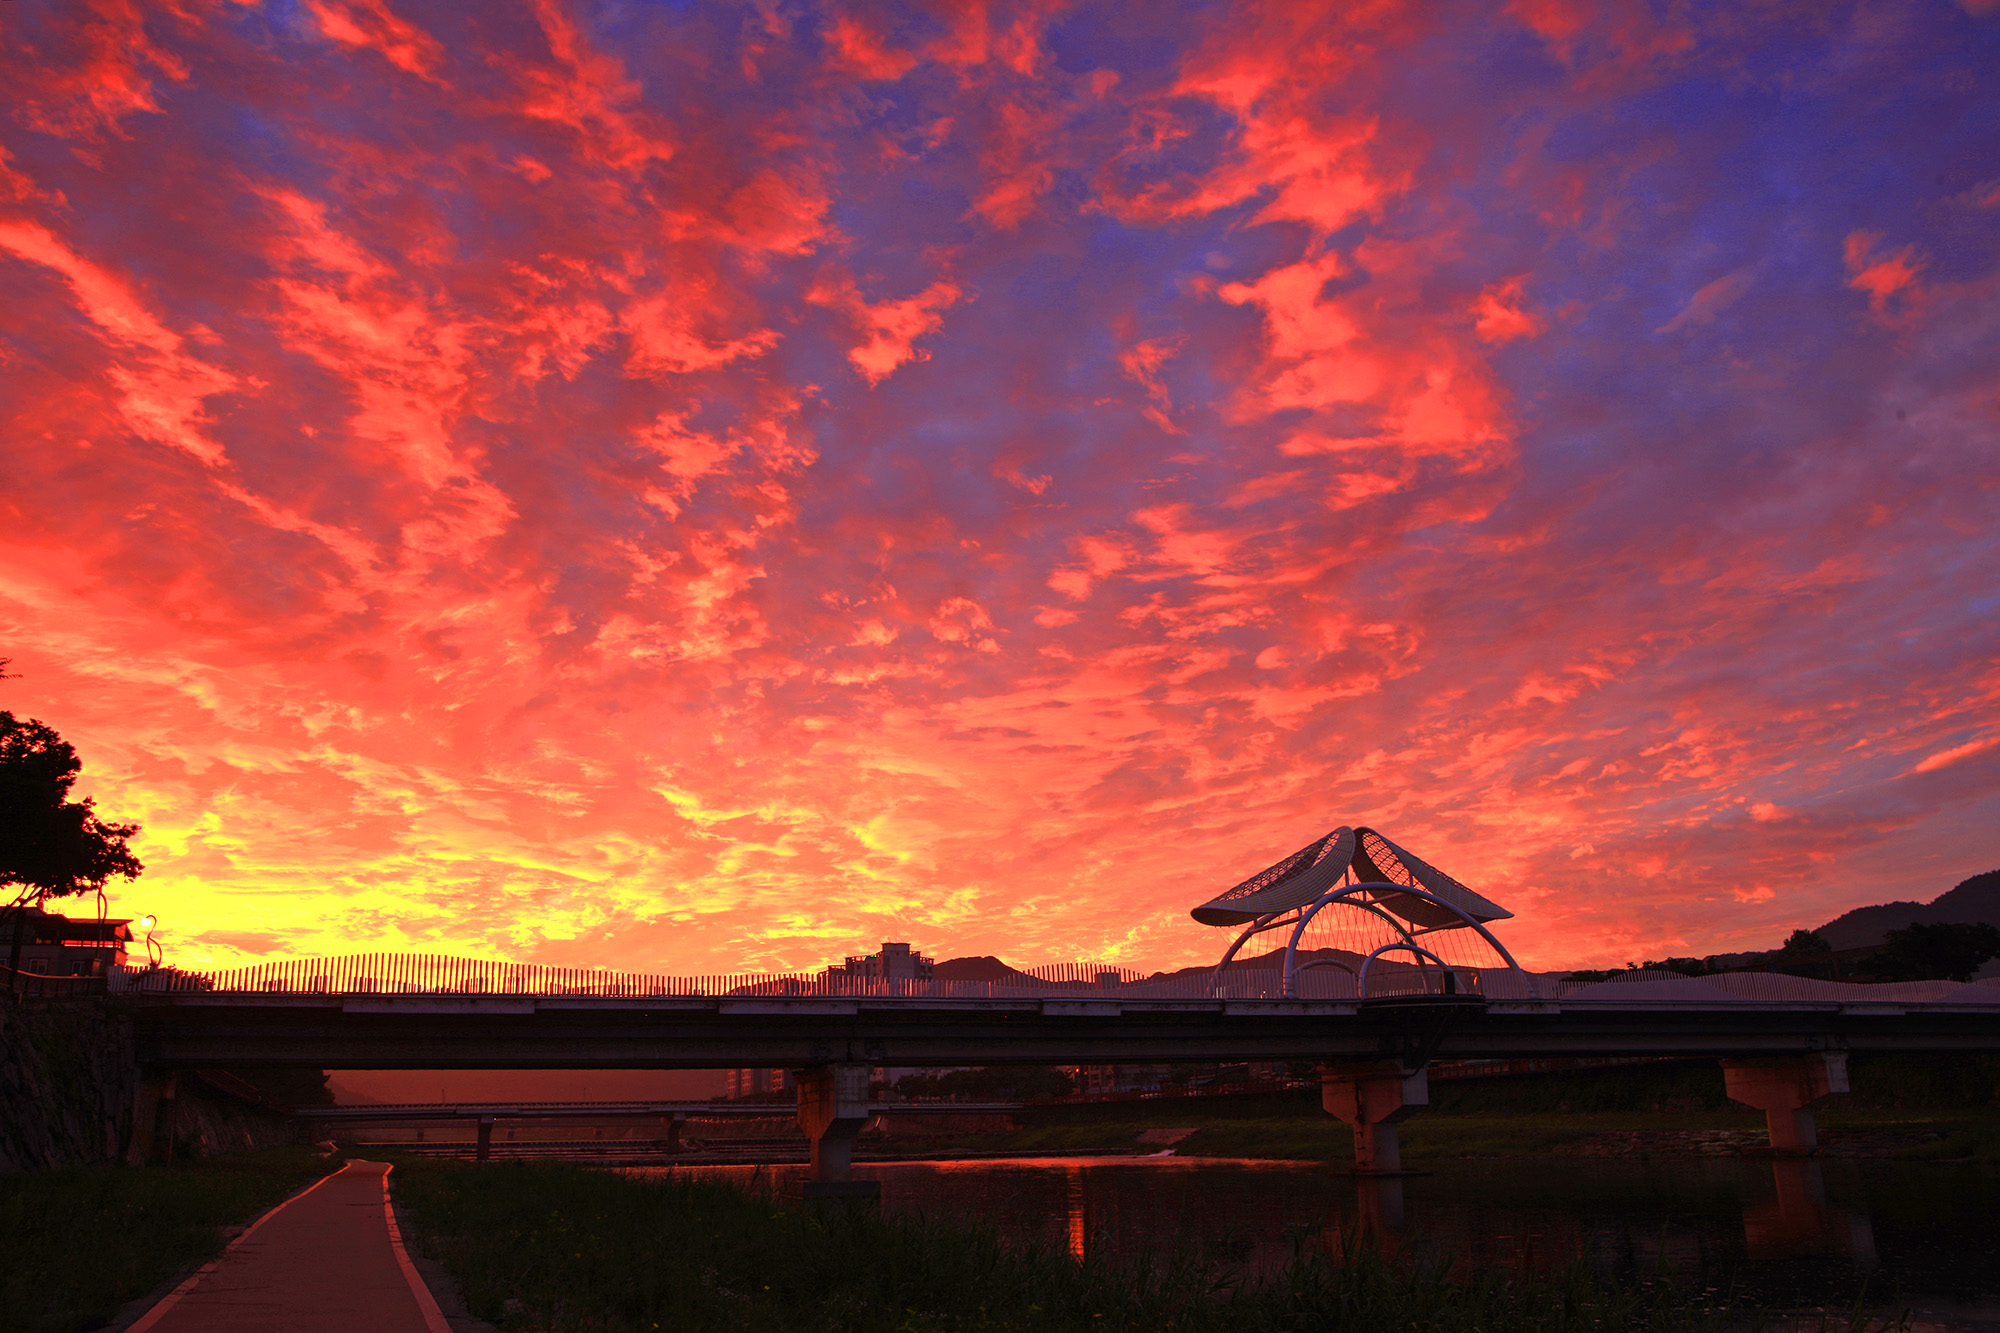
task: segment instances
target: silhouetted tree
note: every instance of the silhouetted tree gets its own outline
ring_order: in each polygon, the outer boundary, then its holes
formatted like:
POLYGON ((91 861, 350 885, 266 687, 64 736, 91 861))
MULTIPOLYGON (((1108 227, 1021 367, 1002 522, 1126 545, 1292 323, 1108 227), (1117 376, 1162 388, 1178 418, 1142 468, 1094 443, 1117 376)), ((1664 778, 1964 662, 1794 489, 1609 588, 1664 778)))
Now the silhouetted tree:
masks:
POLYGON ((52 898, 101 889, 112 875, 135 878, 144 867, 126 844, 139 825, 107 823, 97 816, 91 800, 71 801, 67 797, 81 767, 72 746, 39 720, 18 720, 12 712, 0 711, 0 884, 16 890, 9 912, 14 918, 8 968, 18 971, 24 909, 52 898))
POLYGON ((1695 977, 1717 974, 1721 969, 1710 959, 1687 957, 1645 961, 1639 964, 1627 963, 1628 969, 1643 969, 1678 973, 1684 976, 1695 977))
POLYGON ((1808 929, 1799 929, 1792 932, 1785 941, 1780 952, 1790 955, 1825 953, 1831 953, 1832 949, 1825 939, 1816 932, 1808 929))
POLYGON ((1914 923, 1906 928, 1887 932, 1885 949, 1873 962, 1874 969, 1892 981, 1943 980, 1967 982, 1986 961, 2000 955, 2000 928, 1984 923, 1914 923))
POLYGON ((1068 1095, 1075 1090, 1070 1075, 1056 1067, 1022 1066, 951 1070, 939 1075, 910 1075, 898 1080, 894 1088, 906 1097, 975 1100, 1027 1099, 1068 1095))

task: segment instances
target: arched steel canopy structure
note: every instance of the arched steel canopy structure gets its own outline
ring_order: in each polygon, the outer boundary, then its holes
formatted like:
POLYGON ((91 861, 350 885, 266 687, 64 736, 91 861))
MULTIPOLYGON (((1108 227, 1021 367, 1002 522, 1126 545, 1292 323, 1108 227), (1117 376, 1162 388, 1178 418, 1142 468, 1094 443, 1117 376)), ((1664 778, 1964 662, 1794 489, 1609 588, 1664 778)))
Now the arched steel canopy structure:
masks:
POLYGON ((1408 954, 1419 973, 1436 968, 1438 984, 1448 993, 1458 990, 1457 970, 1432 948, 1418 944, 1418 936, 1470 928, 1522 981, 1529 981, 1485 923, 1512 917, 1511 913, 1371 829, 1342 826, 1191 911, 1196 922, 1217 927, 1246 926, 1215 968, 1217 981, 1238 950, 1254 935, 1285 926, 1292 927, 1284 959, 1284 994, 1297 995, 1297 975, 1312 966, 1327 965, 1353 973, 1360 993, 1366 994, 1370 969, 1384 953, 1408 954), (1343 962, 1297 964, 1299 943, 1307 927, 1326 907, 1344 907, 1386 926, 1391 933, 1386 942, 1367 950, 1358 971, 1343 962))
POLYGON ((1394 893, 1394 885, 1423 889, 1479 922, 1510 918, 1512 914, 1372 830, 1343 826, 1191 911, 1194 919, 1207 926, 1243 925, 1263 916, 1306 906, 1340 881, 1351 867, 1358 882, 1382 884, 1384 891, 1369 896, 1377 903, 1412 925, 1446 929, 1463 924, 1456 915, 1416 895, 1394 893))

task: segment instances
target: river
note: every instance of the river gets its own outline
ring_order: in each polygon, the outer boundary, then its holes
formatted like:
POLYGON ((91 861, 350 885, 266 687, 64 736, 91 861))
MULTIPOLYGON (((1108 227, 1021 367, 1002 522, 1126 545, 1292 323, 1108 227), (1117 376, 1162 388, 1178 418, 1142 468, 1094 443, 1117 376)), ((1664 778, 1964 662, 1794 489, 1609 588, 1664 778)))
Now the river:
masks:
MULTIPOLYGON (((1698 1157, 1611 1158, 1559 1157, 1440 1161, 1409 1177, 1360 1181, 1309 1163, 1164 1157, 857 1164, 856 1176, 881 1180, 884 1208, 982 1221, 1015 1238, 1063 1246, 1079 1257, 1104 1250, 1129 1257, 1189 1246, 1256 1272, 1283 1266, 1299 1245, 1334 1245, 1354 1238, 1464 1265, 1553 1271, 1580 1260, 1601 1277, 1641 1281, 1668 1269, 1681 1284, 1732 1290, 1752 1303, 1775 1308, 1868 1306, 1911 1313, 1919 1330, 2000 1333, 2000 1173, 1991 1167, 1868 1159, 1792 1160, 1698 1157)), ((804 1174, 803 1166, 673 1167, 769 1189, 804 1174)))

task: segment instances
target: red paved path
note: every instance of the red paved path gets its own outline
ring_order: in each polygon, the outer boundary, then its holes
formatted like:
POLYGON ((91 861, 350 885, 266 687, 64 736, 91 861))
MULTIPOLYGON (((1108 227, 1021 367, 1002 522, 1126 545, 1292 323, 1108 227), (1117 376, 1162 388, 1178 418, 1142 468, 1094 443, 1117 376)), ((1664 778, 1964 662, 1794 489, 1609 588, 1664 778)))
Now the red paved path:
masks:
POLYGON ((448 1328, 394 1240, 385 1207, 387 1164, 351 1160, 345 1168, 269 1213, 213 1264, 132 1324, 129 1333, 444 1333, 448 1328))

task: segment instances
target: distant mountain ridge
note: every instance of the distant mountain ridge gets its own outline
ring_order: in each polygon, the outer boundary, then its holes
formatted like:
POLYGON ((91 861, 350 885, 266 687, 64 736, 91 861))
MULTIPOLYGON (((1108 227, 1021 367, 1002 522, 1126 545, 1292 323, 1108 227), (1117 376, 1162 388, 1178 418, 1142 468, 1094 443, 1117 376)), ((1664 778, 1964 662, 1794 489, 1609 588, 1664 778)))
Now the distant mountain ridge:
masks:
POLYGON ((1927 904, 1901 901, 1856 908, 1817 928, 1815 932, 1835 950, 1866 947, 1883 943, 1889 931, 1903 929, 1912 924, 1983 923, 2000 926, 2000 869, 1973 875, 1927 904))

